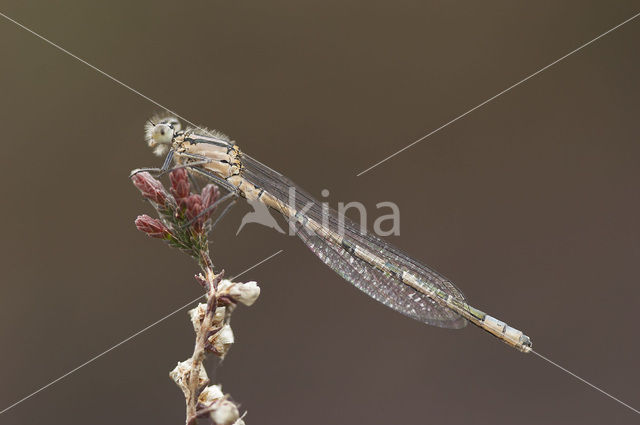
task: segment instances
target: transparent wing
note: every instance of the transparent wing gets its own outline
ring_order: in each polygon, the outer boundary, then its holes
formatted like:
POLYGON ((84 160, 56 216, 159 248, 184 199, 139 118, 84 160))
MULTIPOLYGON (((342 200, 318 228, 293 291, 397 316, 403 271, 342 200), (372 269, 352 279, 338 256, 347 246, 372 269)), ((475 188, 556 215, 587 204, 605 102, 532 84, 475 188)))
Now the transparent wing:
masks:
MULTIPOLYGON (((352 284, 378 301, 410 317, 431 325, 450 328, 460 328, 465 326, 467 321, 455 312, 443 306, 392 276, 388 276, 348 252, 341 247, 315 234, 308 234, 308 230, 295 224, 297 234, 310 249, 327 265, 352 284)), ((383 240, 360 230, 358 225, 331 209, 325 212, 326 217, 323 222, 323 213, 321 204, 289 179, 244 154, 243 159, 244 170, 243 176, 257 186, 265 189, 282 203, 293 207, 319 223, 325 222, 333 230, 344 235, 345 239, 372 252, 381 255, 400 269, 413 274, 466 304, 464 294, 447 279, 432 269, 412 259, 401 251, 383 240)))
POLYGON ((314 234, 309 234, 307 229, 297 223, 296 232, 301 239, 323 262, 356 287, 379 302, 409 317, 434 326, 449 328, 460 328, 465 326, 466 320, 453 311, 438 304, 427 296, 398 280, 379 271, 358 258, 350 254, 340 246, 333 243, 314 234))

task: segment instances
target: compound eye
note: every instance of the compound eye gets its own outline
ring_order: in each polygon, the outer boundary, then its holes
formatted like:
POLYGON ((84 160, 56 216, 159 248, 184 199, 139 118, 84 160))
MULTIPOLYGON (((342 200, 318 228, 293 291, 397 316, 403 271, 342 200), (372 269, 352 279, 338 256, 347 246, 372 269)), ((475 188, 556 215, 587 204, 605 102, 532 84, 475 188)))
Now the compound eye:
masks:
POLYGON ((173 128, 175 132, 177 132, 181 130, 181 123, 177 119, 173 118, 169 120, 169 125, 173 128))
POLYGON ((159 124, 165 124, 171 127, 174 131, 175 132, 177 132, 181 130, 181 124, 179 120, 177 118, 173 117, 167 117, 159 122, 159 124))

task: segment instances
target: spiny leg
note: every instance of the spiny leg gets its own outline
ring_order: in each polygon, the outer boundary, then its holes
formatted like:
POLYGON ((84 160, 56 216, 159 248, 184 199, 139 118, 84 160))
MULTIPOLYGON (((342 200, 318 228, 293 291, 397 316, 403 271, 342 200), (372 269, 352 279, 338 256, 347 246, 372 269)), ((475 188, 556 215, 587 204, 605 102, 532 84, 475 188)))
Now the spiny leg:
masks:
POLYGON ((193 173, 188 173, 188 177, 190 182, 192 186, 195 190, 196 192, 200 193, 202 188, 201 188, 199 183, 196 180, 192 174, 193 173))
POLYGON ((179 164, 171 166, 174 154, 174 150, 170 150, 166 157, 161 168, 151 167, 140 168, 133 170, 130 174, 131 177, 141 172, 148 172, 157 178, 161 177, 174 170, 182 168, 189 168, 200 165, 205 165, 216 161, 204 156, 196 155, 180 155, 196 160, 183 164, 179 164))
POLYGON ((151 173, 155 177, 159 177, 164 174, 168 171, 170 171, 170 166, 174 155, 174 151, 170 150, 165 158, 165 159, 161 168, 154 167, 150 167, 140 168, 132 170, 129 176, 130 178, 139 173, 143 172, 147 172, 151 173))

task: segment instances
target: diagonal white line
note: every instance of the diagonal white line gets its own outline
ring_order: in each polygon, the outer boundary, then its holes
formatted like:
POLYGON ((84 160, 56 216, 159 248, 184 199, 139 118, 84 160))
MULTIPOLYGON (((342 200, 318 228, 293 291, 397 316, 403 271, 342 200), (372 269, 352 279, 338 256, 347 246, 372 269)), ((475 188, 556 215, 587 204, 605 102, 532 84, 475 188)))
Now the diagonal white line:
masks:
POLYGON ((258 266, 269 260, 284 251, 281 249, 273 254, 257 263, 238 274, 230 278, 230 280, 236 279, 237 278, 243 275, 258 266))
POLYGON ((570 371, 547 358, 539 353, 533 350, 530 351, 542 359, 555 366, 562 370, 568 374, 581 381, 594 389, 605 395, 624 406, 636 413, 640 415, 640 411, 636 409, 624 402, 605 391, 596 386, 570 371))
MULTIPOLYGON (((4 413, 56 383, 80 369, 89 364, 122 345, 167 319, 186 308, 203 297, 201 295, 158 320, 130 336, 106 350, 90 359, 56 379, 52 381, 30 394, 0 411, 0 415, 4 413)), ((250 267, 229 279, 232 280, 244 274, 281 253, 284 250, 280 250, 250 267)))
POLYGON ((207 134, 210 133, 205 129, 203 129, 175 112, 149 97, 109 74, 67 50, 17 21, 11 18, 0 11, 0 16, 1 16, 44 41, 45 42, 82 63, 111 80, 148 101, 170 113, 196 128, 207 134))
POLYGON ((505 89, 481 103, 472 108, 448 122, 425 135, 373 165, 357 174, 358 177, 415 145, 420 142, 483 106, 537 75, 591 44, 610 33, 636 18, 640 15, 639 13, 626 20, 575 49, 514 84, 505 89))

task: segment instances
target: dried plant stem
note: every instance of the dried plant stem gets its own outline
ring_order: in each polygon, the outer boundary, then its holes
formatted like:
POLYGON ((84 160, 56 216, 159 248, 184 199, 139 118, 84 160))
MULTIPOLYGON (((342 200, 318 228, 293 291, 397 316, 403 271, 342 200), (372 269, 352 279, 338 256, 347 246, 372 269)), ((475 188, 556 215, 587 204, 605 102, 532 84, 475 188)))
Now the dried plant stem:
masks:
MULTIPOLYGON (((202 324, 196 335, 194 350, 191 359, 191 369, 188 380, 187 386, 188 390, 185 394, 186 400, 186 411, 187 425, 192 425, 196 423, 197 419, 197 411, 198 397, 202 388, 208 384, 206 381, 203 386, 200 382, 200 373, 206 353, 205 351, 209 332, 207 331, 213 327, 214 316, 217 306, 217 296, 216 296, 218 284, 222 279, 224 271, 215 276, 212 267, 205 267, 203 270, 205 274, 205 279, 208 285, 206 314, 202 324)), ((203 252, 201 257, 206 261, 205 264, 212 264, 208 254, 203 252)))

